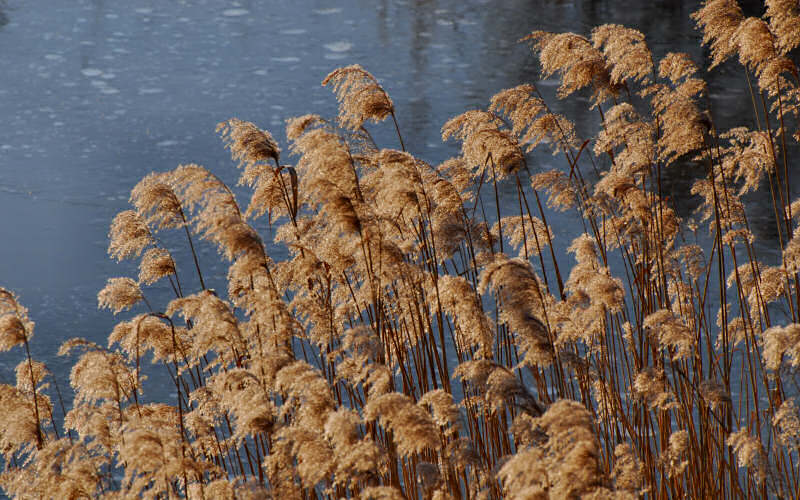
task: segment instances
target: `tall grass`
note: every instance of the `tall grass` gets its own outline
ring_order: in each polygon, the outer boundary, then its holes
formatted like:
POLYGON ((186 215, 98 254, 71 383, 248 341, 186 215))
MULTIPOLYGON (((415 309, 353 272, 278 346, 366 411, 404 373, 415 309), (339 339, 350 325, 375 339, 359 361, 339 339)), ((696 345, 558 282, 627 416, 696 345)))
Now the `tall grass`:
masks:
POLYGON ((434 166, 407 152, 393 102, 382 84, 360 66, 339 67, 324 79, 341 103, 336 121, 310 114, 287 121, 290 163, 271 133, 234 118, 217 129, 253 194, 245 207, 215 173, 193 164, 146 176, 131 192, 132 209, 119 213, 111 223, 109 255, 140 262, 136 278, 112 278, 98 296, 100 307, 139 313, 116 324, 106 347, 76 338, 65 343, 59 353, 78 356, 68 380, 76 396, 62 423, 55 420, 53 396, 61 402, 59 383, 29 352, 33 324, 15 295, 0 288, 0 349, 25 348, 15 386, 0 385, 0 445, 5 465, 0 482, 8 495, 26 498, 500 498, 797 498, 800 494, 800 421, 797 374, 800 357, 800 205, 791 199, 791 143, 796 140, 800 82, 790 53, 800 42, 800 13, 794 1, 768 1, 764 18, 745 18, 734 1, 711 0, 693 15, 712 53, 711 67, 738 55, 758 126, 718 131, 705 84, 688 55, 672 53, 655 62, 641 32, 616 25, 599 26, 588 36, 533 31, 526 39, 540 59, 543 76, 559 75, 559 99, 587 91, 599 122, 596 137, 579 138, 569 118, 554 113, 533 84, 520 85, 492 96, 487 108, 467 111, 444 124, 443 139, 461 143, 461 155, 434 166), (771 194, 781 260, 772 266, 760 261, 743 198, 758 188, 771 194), (703 169, 691 191, 702 200, 696 221, 681 220, 662 188, 669 169, 688 160, 703 169), (198 239, 213 242, 228 265, 227 291, 208 290, 195 248, 198 239), (148 402, 142 388, 144 360, 160 363, 174 386, 174 401, 148 402), (570 210, 586 231, 571 242, 557 241, 547 220, 554 210, 570 210), (563 160, 560 168, 532 175, 527 153, 544 147, 563 160), (275 263, 252 220, 274 225, 274 244, 286 246, 289 258, 275 263), (159 234, 178 233, 194 258, 178 265, 159 234), (148 299, 149 286, 164 281, 175 294, 166 305, 148 299), (380 122, 397 136, 391 144, 379 145, 367 129, 380 122), (575 265, 562 270, 556 256, 567 250, 575 265))

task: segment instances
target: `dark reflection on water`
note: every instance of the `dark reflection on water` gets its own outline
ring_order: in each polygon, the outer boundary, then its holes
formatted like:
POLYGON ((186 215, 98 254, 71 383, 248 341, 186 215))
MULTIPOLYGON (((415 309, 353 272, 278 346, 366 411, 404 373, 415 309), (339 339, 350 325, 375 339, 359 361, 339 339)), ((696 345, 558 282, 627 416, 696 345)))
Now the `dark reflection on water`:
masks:
MULTIPOLYGON (((333 68, 358 62, 382 80, 393 99, 409 150, 434 164, 458 153, 457 144, 440 142, 440 128, 447 119, 468 109, 485 106, 495 92, 526 82, 536 82, 554 109, 575 121, 580 132, 588 137, 596 131, 598 114, 588 110, 586 94, 557 101, 554 81, 539 82, 538 65, 526 46, 516 41, 534 29, 588 33, 596 24, 617 23, 641 29, 659 58, 669 51, 687 51, 698 63, 708 56, 689 18, 695 3, 590 1, 338 0, 334 1, 108 0, 43 1, 0 0, 0 115, 5 118, 0 137, 0 285, 16 290, 38 324, 33 353, 65 378, 69 361, 54 357, 58 345, 69 336, 81 336, 102 343, 115 322, 110 313, 96 310, 96 294, 108 277, 135 274, 133 266, 111 262, 105 255, 108 225, 115 213, 126 208, 130 188, 146 173, 190 162, 203 164, 232 184, 238 173, 214 133, 215 124, 232 116, 258 123, 284 142, 283 120, 306 112, 335 115, 336 101, 318 82, 333 68)), ((707 74, 715 119, 721 128, 754 123, 741 67, 730 63, 707 74)), ((698 202, 687 193, 699 167, 689 163, 667 172, 664 185, 682 215, 689 216, 698 202)), ((753 225, 765 251, 777 244, 768 192, 755 194, 750 202, 753 225)), ((214 286, 223 290, 225 269, 210 246, 201 246, 201 262, 214 286)), ((552 216, 561 250, 582 227, 569 215, 552 216)), ((529 158, 533 170, 564 166, 563 161, 542 151, 529 158)), ((398 147, 391 127, 380 125, 373 130, 381 145, 398 147)), ((2 356, 0 378, 9 379, 17 356, 2 356)), ((188 257, 183 244, 175 241, 179 257, 188 257)), ((165 289, 148 292, 157 298, 167 297, 165 289)), ((185 266, 186 281, 192 282, 191 267, 185 266)))

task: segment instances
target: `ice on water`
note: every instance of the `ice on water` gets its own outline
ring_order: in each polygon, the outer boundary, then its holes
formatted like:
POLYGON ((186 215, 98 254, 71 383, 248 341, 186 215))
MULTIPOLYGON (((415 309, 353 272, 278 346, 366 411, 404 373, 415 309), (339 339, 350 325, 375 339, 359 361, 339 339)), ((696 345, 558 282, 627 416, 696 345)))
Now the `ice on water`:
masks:
POLYGON ((293 56, 286 56, 284 57, 275 57, 271 58, 271 61, 282 63, 292 63, 299 62, 300 58, 293 56))
POLYGON ((250 11, 248 9, 240 8, 234 8, 230 9, 227 9, 222 12, 222 15, 226 17, 238 17, 247 15, 250 11))
POLYGON ((350 50, 353 45, 351 42, 343 41, 334 42, 323 45, 326 49, 332 52, 346 52, 350 50))

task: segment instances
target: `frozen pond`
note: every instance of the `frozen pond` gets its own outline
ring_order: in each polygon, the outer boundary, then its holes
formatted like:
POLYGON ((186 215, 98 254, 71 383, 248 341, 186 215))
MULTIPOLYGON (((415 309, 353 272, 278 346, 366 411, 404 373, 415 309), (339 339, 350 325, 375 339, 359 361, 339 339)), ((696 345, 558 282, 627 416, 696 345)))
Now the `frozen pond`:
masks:
MULTIPOLYGON (((43 0, 38 2, 0 1, 0 152, 0 284, 17 292, 37 323, 33 356, 45 360, 64 380, 70 363, 54 355, 62 340, 79 335, 103 344, 115 320, 109 312, 96 310, 96 294, 108 277, 130 275, 133 268, 110 261, 106 255, 108 225, 115 213, 126 208, 130 188, 146 173, 192 162, 207 166, 226 181, 235 182, 237 174, 214 130, 217 123, 234 116, 268 128, 285 147, 284 119, 311 112, 333 116, 337 105, 329 89, 319 87, 321 79, 334 68, 358 62, 379 78, 393 98, 408 150, 434 164, 456 153, 456 145, 440 141, 440 128, 447 119, 470 108, 485 107, 494 92, 538 79, 538 69, 528 48, 516 41, 534 29, 588 33, 593 25, 612 22, 644 30, 657 56, 675 49, 690 52, 698 62, 705 56, 688 15, 697 7, 683 2, 641 3, 649 7, 626 10, 616 1, 577 2, 512 0, 499 2, 452 0, 428 1, 355 0, 318 1, 126 0, 43 0)), ((721 67, 709 77, 717 113, 723 118, 751 116, 740 67, 721 67)), ((589 134, 597 119, 579 98, 560 103, 551 98, 554 108, 577 122, 589 134)), ((676 173, 669 183, 680 206, 691 204, 681 192, 688 190, 688 174, 676 173)), ((21 352, 0 356, 0 381, 8 381, 21 352)), ((202 248, 203 266, 221 276, 225 274, 211 248, 202 248)), ((397 147, 391 130, 378 127, 375 133, 383 145, 397 147)), ((547 155, 533 158, 536 170, 559 160, 547 155)), ((761 224, 757 213, 753 225, 766 233, 757 236, 770 240, 770 224, 761 224)), ((573 231, 565 218, 556 225, 565 239, 573 231)), ((552 96, 555 82, 542 82, 542 89, 552 96)), ((768 203, 762 215, 769 222, 768 203)))

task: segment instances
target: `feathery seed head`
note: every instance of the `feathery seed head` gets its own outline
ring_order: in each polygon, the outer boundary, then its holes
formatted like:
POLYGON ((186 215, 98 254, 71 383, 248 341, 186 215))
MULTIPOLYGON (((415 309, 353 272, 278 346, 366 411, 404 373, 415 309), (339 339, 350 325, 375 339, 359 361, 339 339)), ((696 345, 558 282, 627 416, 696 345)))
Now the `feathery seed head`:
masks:
POLYGON ((502 91, 492 97, 491 100, 489 110, 496 113, 502 113, 511 121, 512 127, 512 131, 519 136, 529 127, 539 115, 547 111, 546 105, 542 99, 532 95, 536 90, 535 86, 528 84, 523 84, 516 87, 502 91))
POLYGON ((339 102, 339 122, 342 127, 352 130, 359 129, 368 119, 375 123, 382 121, 395 111, 392 101, 375 77, 358 65, 352 65, 339 68, 328 74, 322 82, 323 87, 331 83, 339 102))
POLYGON ((96 349, 90 349, 85 352, 73 366, 70 375, 70 384, 76 391, 76 398, 77 402, 93 404, 102 400, 118 403, 132 396, 133 391, 138 390, 138 384, 134 375, 134 371, 127 365, 121 355, 96 349))
POLYGON ((26 308, 19 304, 17 296, 12 292, 4 288, 0 287, 0 353, 9 350, 15 346, 24 342, 32 337, 33 333, 34 323, 28 319, 28 312, 26 308))
POLYGON ((653 71, 653 64, 652 55, 645 41, 645 37, 640 31, 613 24, 606 24, 593 29, 591 37, 594 48, 602 51, 603 55, 611 66, 610 78, 612 83, 616 85, 622 84, 627 79, 646 83, 653 71))
POLYGON ((47 384, 42 385, 41 383, 45 377, 51 374, 44 363, 32 360, 29 365, 28 360, 23 360, 15 367, 16 388, 28 394, 33 394, 34 385, 38 393, 46 388, 47 384))
POLYGON ((140 263, 139 278, 139 282, 149 285, 167 276, 176 274, 175 264, 171 255, 168 251, 162 248, 154 247, 145 252, 140 263))
POLYGON ((0 351, 5 351, 9 350, 15 346, 23 343, 26 339, 28 335, 24 324, 16 314, 6 314, 0 316, 0 351))
POLYGON ((457 433, 460 414, 452 395, 443 390, 439 389, 425 393, 418 402, 418 405, 425 406, 430 406, 432 415, 437 425, 442 426, 452 426, 457 433))
POLYGON ((772 421, 772 425, 779 431, 778 436, 782 443, 788 446, 796 446, 800 445, 800 411, 797 405, 793 399, 787 399, 781 405, 774 415, 772 421))
POLYGON ((567 400, 559 400, 552 405, 542 417, 534 420, 546 435, 546 440, 537 446, 530 446, 515 455, 502 466, 498 475, 504 482, 505 491, 509 497, 519 498, 523 495, 528 498, 559 498, 588 497, 593 493, 603 495, 597 489, 602 486, 603 479, 599 465, 599 455, 598 442, 595 436, 591 414, 579 403, 567 400))
POLYGON ((747 427, 742 427, 737 431, 730 434, 726 440, 726 444, 732 447, 734 453, 738 459, 738 465, 741 467, 753 468, 759 482, 763 480, 766 474, 766 458, 764 449, 760 439, 749 434, 747 427))
POLYGON ((688 54, 684 53, 674 53, 670 52, 659 62, 658 72, 660 77, 669 79, 672 83, 676 84, 693 76, 699 70, 688 54))
POLYGON ((501 121, 491 113, 479 110, 468 111, 449 120, 442 128, 442 140, 446 141, 453 136, 462 142, 462 153, 467 161, 478 168, 478 177, 493 164, 498 169, 495 173, 499 179, 521 168, 525 163, 525 158, 515 137, 507 130, 501 130, 501 121))
POLYGON ((287 119, 286 124, 286 136, 291 141, 295 141, 303 135, 307 129, 316 125, 322 125, 326 124, 325 120, 320 116, 315 114, 308 114, 297 117, 287 119))
POLYGON ((103 289, 97 295, 99 307, 111 309, 115 315, 123 310, 128 309, 144 299, 144 297, 137 283, 132 278, 110 278, 103 289))
POLYGON ((216 130, 221 136, 226 146, 231 152, 233 159, 239 161, 239 167, 245 166, 249 167, 259 162, 266 162, 272 158, 278 166, 279 162, 280 149, 270 133, 259 128, 253 123, 240 120, 235 117, 218 124, 216 130))
POLYGON ((775 370, 779 369, 785 354, 789 357, 791 366, 795 367, 800 366, 800 324, 793 323, 785 326, 773 326, 764 331, 762 334, 764 345, 762 356, 768 369, 775 370))
POLYGON ((684 359, 690 356, 696 355, 694 347, 696 343, 696 338, 694 334, 685 323, 684 319, 673 312, 673 311, 662 309, 648 315, 645 319, 643 324, 646 329, 650 329, 658 338, 662 348, 674 349, 673 360, 684 359))
POLYGON ((689 446, 689 433, 685 430, 680 430, 672 433, 669 438, 668 446, 662 453, 660 460, 661 464, 665 467, 668 477, 673 478, 681 475, 685 471, 689 464, 687 453, 689 446))
POLYGON ((698 389, 704 400, 714 409, 723 404, 730 404, 732 401, 730 394, 725 389, 723 385, 717 380, 709 379, 702 382, 698 389))
POLYGON ((594 107, 616 96, 620 90, 620 86, 612 82, 610 71, 602 53, 585 37, 572 33, 564 33, 556 34, 540 31, 535 31, 522 39, 531 42, 532 49, 539 52, 539 57, 542 68, 542 77, 547 78, 559 71, 562 83, 558 90, 559 98, 565 98, 576 91, 591 85, 593 89, 592 99, 594 107))
POLYGON ((635 375, 633 388, 635 393, 652 408, 663 410, 669 409, 675 406, 673 393, 667 387, 667 382, 665 374, 662 370, 649 367, 635 375))
POLYGON ((551 208, 556 208, 561 211, 565 211, 573 207, 577 204, 578 199, 576 190, 572 184, 568 175, 557 170, 551 170, 536 174, 531 177, 531 186, 536 190, 546 189, 548 194, 547 205, 551 208))
POLYGON ((547 365, 552 361, 553 349, 548 329, 540 318, 544 318, 548 302, 552 300, 528 262, 522 259, 510 259, 501 254, 497 254, 493 262, 486 266, 480 276, 478 291, 483 295, 490 287, 497 295, 501 303, 500 319, 508 323, 509 327, 518 334, 518 340, 530 363, 535 364, 547 365))
POLYGON ((796 0, 765 0, 766 10, 765 17, 769 18, 769 25, 771 30, 775 36, 777 48, 782 55, 786 55, 790 51, 800 45, 800 8, 796 0))
POLYGON ((737 52, 737 48, 734 36, 744 17, 741 9, 736 0, 706 0, 698 11, 694 12, 691 17, 696 21, 697 25, 703 32, 703 44, 710 45, 712 62, 709 69, 713 69, 737 52))
POLYGON ((615 485, 617 489, 628 490, 638 490, 641 485, 643 478, 643 467, 631 446, 627 443, 623 443, 616 446, 614 452, 615 462, 612 474, 615 480, 615 485))
POLYGON ((158 229, 177 228, 182 227, 185 223, 184 216, 181 203, 172 188, 169 173, 151 173, 142 179, 131 191, 130 201, 136 208, 139 215, 146 224, 158 229))
POLYGON ((414 404, 408 396, 398 393, 389 393, 370 399, 364 409, 364 420, 374 420, 380 418, 382 424, 392 431, 400 453, 405 456, 409 456, 415 453, 421 453, 426 449, 438 449, 440 445, 438 430, 432 418, 422 407, 414 404))
MULTIPOLYGON (((760 89, 773 97, 786 85, 781 80, 781 75, 786 72, 798 78, 797 68, 790 58, 780 54, 777 49, 778 41, 767 23, 763 19, 748 17, 742 21, 734 34, 734 41, 737 45, 740 62, 749 69, 753 70, 758 77, 758 84, 760 89)), ((795 26, 794 31, 799 30, 795 26)))
POLYGON ((139 214, 132 210, 127 210, 117 214, 114 218, 110 227, 109 234, 109 241, 108 254, 119 261, 125 258, 134 257, 138 257, 142 252, 146 248, 154 243, 153 238, 145 222, 139 214))

